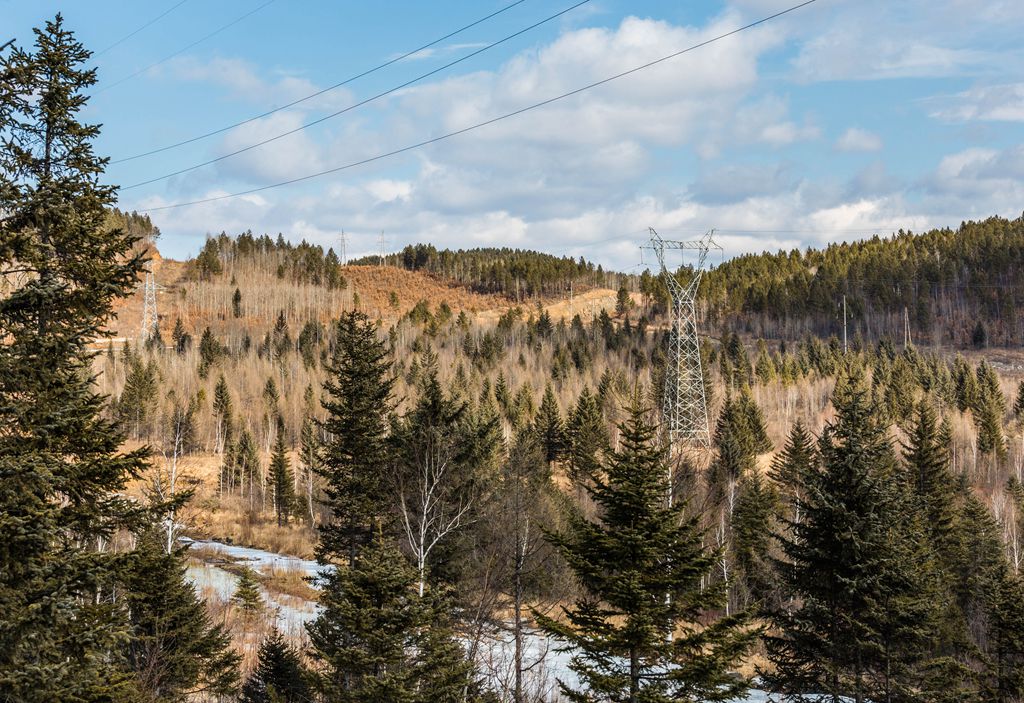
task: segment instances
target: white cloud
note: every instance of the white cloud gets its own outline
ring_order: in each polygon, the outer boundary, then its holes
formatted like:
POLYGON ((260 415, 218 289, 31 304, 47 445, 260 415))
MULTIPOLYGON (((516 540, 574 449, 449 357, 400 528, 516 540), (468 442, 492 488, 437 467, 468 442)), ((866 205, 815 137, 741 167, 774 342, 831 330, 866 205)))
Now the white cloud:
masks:
MULTIPOLYGON (((210 84, 226 88, 228 97, 235 101, 244 101, 269 110, 277 106, 293 102, 318 92, 322 89, 306 78, 285 73, 276 75, 269 79, 262 77, 257 67, 244 59, 217 57, 205 61, 190 55, 173 59, 158 69, 158 75, 166 75, 175 80, 210 84)), ((337 109, 354 103, 353 93, 342 86, 299 104, 296 109, 309 110, 337 109)))
POLYGON ((388 202, 398 200, 408 200, 412 191, 413 186, 411 182, 407 181, 400 181, 388 179, 381 179, 368 182, 365 187, 368 192, 379 202, 388 202))
POLYGON ((1015 46, 1019 23, 1024 17, 1024 5, 1018 2, 977 3, 970 0, 902 0, 897 3, 844 3, 825 11, 807 12, 792 16, 789 23, 798 25, 812 38, 803 43, 792 63, 795 76, 799 81, 868 80, 976 75, 1005 68, 1005 57, 996 46, 1015 46))
POLYGON ((963 122, 976 120, 1018 122, 1024 122, 1024 82, 1007 84, 978 86, 952 96, 931 100, 938 105, 931 113, 931 117, 952 122, 963 122))
POLYGON ((851 127, 844 132, 838 139, 835 146, 839 151, 850 152, 864 152, 879 151, 883 146, 881 138, 877 135, 873 133, 859 128, 851 127))

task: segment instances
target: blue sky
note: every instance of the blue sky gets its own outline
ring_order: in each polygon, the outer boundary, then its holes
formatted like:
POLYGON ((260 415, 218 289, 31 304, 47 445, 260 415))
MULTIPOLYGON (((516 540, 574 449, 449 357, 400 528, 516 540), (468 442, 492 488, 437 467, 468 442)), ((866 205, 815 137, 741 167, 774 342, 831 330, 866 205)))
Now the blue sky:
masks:
MULTIPOLYGON (((514 246, 589 257, 619 270, 638 266, 644 229, 652 225, 668 237, 718 228, 726 254, 820 244, 903 228, 918 230, 996 214, 1017 218, 1024 209, 1024 56, 1018 42, 1024 25, 1024 4, 1018 1, 918 0, 821 0, 794 13, 576 97, 435 145, 311 181, 202 205, 153 212, 165 256, 195 254, 208 233, 267 232, 332 246, 346 230, 351 254, 374 251, 383 230, 389 250, 423 240, 445 247, 514 246)), ((31 41, 30 30, 58 11, 95 55, 100 76, 86 118, 104 125, 98 149, 115 160, 186 139, 255 115, 348 78, 509 5, 512 0, 346 3, 317 0, 198 0, 149 2, 0 0, 1 40, 31 41), (166 16, 109 50, 103 50, 171 7, 166 16), (190 49, 179 50, 254 10, 252 14, 190 49), (124 78, 180 51, 177 55, 121 83, 124 78)), ((256 188, 386 152, 523 107, 670 53, 791 6, 796 0, 681 2, 592 0, 563 16, 403 90, 297 134, 175 177, 121 192, 121 207, 141 210, 256 188)), ((428 72, 577 3, 528 0, 428 51, 305 103, 188 146, 109 166, 109 181, 125 186, 203 162, 304 124, 428 72)))

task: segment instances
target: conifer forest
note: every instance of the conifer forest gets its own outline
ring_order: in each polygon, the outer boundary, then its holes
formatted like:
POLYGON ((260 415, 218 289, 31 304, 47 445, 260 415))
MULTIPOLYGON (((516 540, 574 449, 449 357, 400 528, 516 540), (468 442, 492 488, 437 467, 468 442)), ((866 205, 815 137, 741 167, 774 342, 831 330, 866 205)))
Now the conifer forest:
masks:
POLYGON ((161 210, 124 209, 89 101, 100 88, 90 48, 59 14, 0 53, 0 703, 600 703, 723 702, 1011 703, 1024 701, 1024 220, 991 216, 920 232, 900 229, 775 252, 735 254, 665 272, 526 247, 414 244, 348 259, 342 246, 296 232, 264 233, 259 221, 207 236, 191 256, 172 257, 161 210), (711 447, 672 443, 662 406, 671 372, 672 291, 696 284, 697 336, 711 447))

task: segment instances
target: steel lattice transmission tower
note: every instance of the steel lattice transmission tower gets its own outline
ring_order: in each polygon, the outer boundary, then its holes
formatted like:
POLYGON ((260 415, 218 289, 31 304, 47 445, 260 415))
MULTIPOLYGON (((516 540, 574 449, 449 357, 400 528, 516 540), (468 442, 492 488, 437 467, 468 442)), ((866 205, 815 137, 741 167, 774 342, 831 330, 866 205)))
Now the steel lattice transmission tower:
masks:
POLYGON ((711 445, 706 397, 696 316, 695 300, 709 249, 722 249, 713 241, 713 229, 698 240, 688 241, 665 240, 651 227, 650 247, 659 261, 662 276, 670 293, 670 325, 662 412, 670 448, 673 452, 684 445, 708 450, 711 445), (695 255, 691 279, 683 286, 665 263, 665 250, 693 251, 695 255))
POLYGON ((152 271, 147 270, 144 285, 144 302, 142 320, 139 341, 144 342, 157 331, 158 319, 156 301, 156 288, 155 277, 152 271))

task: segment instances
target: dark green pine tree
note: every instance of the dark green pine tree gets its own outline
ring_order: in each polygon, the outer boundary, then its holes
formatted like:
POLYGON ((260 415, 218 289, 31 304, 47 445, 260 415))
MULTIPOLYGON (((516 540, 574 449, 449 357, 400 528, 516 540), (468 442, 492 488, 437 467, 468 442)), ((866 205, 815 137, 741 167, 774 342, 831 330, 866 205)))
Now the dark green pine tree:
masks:
POLYGON ((567 458, 569 476, 577 486, 581 486, 600 470, 602 456, 610 447, 602 411, 596 397, 590 392, 589 387, 584 387, 569 418, 566 435, 568 449, 567 458))
POLYGON ((501 412, 507 415, 510 409, 512 401, 511 394, 504 375, 502 371, 499 371, 494 387, 494 396, 501 412))
POLYGON ((918 403, 903 454, 904 463, 908 472, 908 479, 914 494, 922 509, 925 522, 933 547, 940 555, 949 553, 956 514, 955 482, 949 468, 949 449, 940 426, 932 403, 926 398, 918 403))
POLYGON ((224 448, 232 436, 233 406, 230 392, 223 374, 220 374, 214 390, 214 398, 212 407, 216 423, 216 451, 223 453, 224 448))
POLYGON ((552 386, 549 382, 546 386, 541 405, 533 421, 534 428, 547 462, 555 462, 561 459, 565 451, 565 427, 552 386))
POLYGON ((77 119, 87 100, 83 92, 95 83, 95 71, 82 68, 91 55, 65 27, 60 15, 35 32, 35 46, 29 52, 16 47, 0 60, 3 85, 0 91, 0 266, 4 281, 0 288, 0 526, 0 699, 22 703, 108 700, 123 694, 131 679, 117 650, 128 630, 124 611, 110 600, 129 559, 103 548, 119 530, 139 524, 142 510, 125 497, 127 483, 146 469, 148 449, 121 453, 122 432, 102 415, 106 401, 94 390, 91 346, 111 319, 113 300, 133 294, 144 262, 131 250, 136 237, 105 226, 107 210, 115 201, 115 189, 100 183, 106 160, 96 156, 91 145, 100 130, 77 119))
POLYGON ((243 617, 248 619, 265 609, 259 582, 255 573, 250 567, 244 566, 239 573, 235 590, 231 598, 232 603, 243 612, 243 617))
POLYGON ((254 509, 256 492, 258 484, 258 478, 261 472, 259 453, 252 433, 247 427, 242 432, 235 448, 234 459, 232 463, 232 468, 244 495, 247 492, 250 512, 254 509))
POLYGON ((328 370, 321 403, 327 415, 319 424, 327 439, 321 446, 317 469, 325 482, 325 502, 334 516, 321 526, 318 560, 325 564, 342 560, 353 566, 360 547, 368 541, 375 522, 382 520, 387 511, 384 478, 388 468, 387 419, 392 407, 391 391, 394 383, 387 344, 378 337, 376 327, 362 312, 347 312, 338 321, 335 349, 328 370))
POLYGON ((242 310, 241 306, 242 300, 242 296, 239 288, 237 286, 232 296, 232 311, 233 317, 237 319, 242 317, 242 310))
POLYGON ((1007 449, 1002 423, 1006 402, 999 385, 998 377, 992 367, 983 361, 977 369, 977 393, 975 403, 971 409, 977 432, 978 449, 981 453, 1001 459, 1005 457, 1007 449))
POLYGON ((130 359, 124 387, 115 407, 117 418, 122 426, 129 427, 133 437, 137 439, 147 437, 151 434, 154 416, 157 410, 157 401, 159 388, 156 365, 152 359, 146 360, 134 354, 130 359))
POLYGON ((277 426, 276 439, 271 458, 270 469, 273 490, 276 519, 279 526, 287 524, 295 506, 294 478, 287 452, 285 437, 286 432, 283 421, 279 416, 277 426))
POLYGON ((732 516, 732 547, 736 565, 739 571, 738 580, 740 587, 740 603, 746 608, 756 603, 778 605, 776 576, 771 557, 772 535, 775 530, 774 518, 778 511, 778 496, 773 486, 765 481, 759 471, 751 471, 740 480, 738 494, 732 516))
POLYGON ((241 703, 307 703, 312 700, 313 693, 309 684, 308 675, 303 666, 298 652, 290 646, 278 630, 274 629, 261 643, 255 668, 242 687, 241 703))
POLYGON ((844 695, 856 701, 916 700, 912 694, 920 685, 936 605, 932 602, 934 575, 926 538, 896 473, 896 459, 885 428, 876 415, 861 370, 852 370, 833 395, 836 417, 825 429, 819 441, 820 469, 806 474, 804 495, 797 501, 802 518, 789 535, 779 535, 784 557, 779 566, 787 606, 773 613, 774 632, 764 640, 774 669, 761 673, 768 687, 788 700, 803 700, 808 691, 824 694, 828 700, 844 695))
POLYGON ((708 481, 709 491, 713 505, 722 506, 733 492, 740 479, 748 472, 754 469, 756 462, 754 446, 755 442, 739 401, 728 395, 718 419, 714 436, 714 442, 717 453, 708 473, 708 481))
POLYGON ((187 581, 185 547, 167 554, 163 550, 163 535, 153 528, 142 535, 122 584, 124 591, 121 601, 129 615, 131 631, 126 647, 127 661, 136 678, 136 685, 146 701, 171 703, 199 693, 209 696, 230 696, 237 692, 240 657, 232 650, 230 636, 221 626, 212 623, 203 603, 197 596, 192 585, 187 581))
POLYGON ((210 327, 206 327, 203 332, 200 338, 199 351, 200 361, 198 367, 198 374, 200 378, 205 379, 208 373, 209 368, 218 362, 224 352, 220 343, 213 335, 210 327))
POLYGON ((367 701, 422 703, 456 703, 463 700, 464 692, 473 690, 472 669, 447 625, 448 618, 443 607, 434 603, 431 595, 421 597, 417 594, 418 578, 416 570, 392 543, 378 533, 361 549, 354 566, 324 574, 321 595, 322 615, 307 626, 313 654, 322 666, 318 685, 325 701, 332 703, 360 703, 367 701))
POLYGON ((772 451, 773 445, 767 433, 766 424, 762 410, 757 404, 752 395, 749 387, 745 386, 742 390, 737 401, 741 420, 745 428, 748 439, 749 448, 753 453, 760 454, 772 451))
POLYGON ((1022 380, 1018 386, 1016 397, 1013 408, 1014 417, 1019 421, 1024 420, 1024 380, 1022 380))
POLYGON ((177 317, 172 333, 172 342, 176 351, 180 355, 185 354, 189 349, 191 345, 191 337, 186 331, 183 323, 180 317, 177 317))
MULTIPOLYGON (((992 631, 1000 617, 999 611, 1009 604, 1001 603, 1001 591, 1009 571, 1001 528, 988 509, 965 483, 960 488, 960 509, 955 528, 955 550, 952 570, 954 594, 953 607, 962 615, 965 632, 952 656, 968 674, 960 677, 968 681, 964 688, 980 690, 980 700, 989 701, 1000 700, 992 694, 992 689, 999 689, 998 680, 1004 675, 1000 673, 999 655, 991 649, 997 638, 992 631)), ((972 700, 965 695, 962 700, 972 700)))
POLYGON ((668 488, 665 456, 658 446, 656 428, 647 421, 638 397, 633 399, 628 418, 620 426, 620 449, 608 455, 603 472, 587 490, 600 509, 600 518, 592 521, 578 515, 570 517, 568 530, 550 537, 580 581, 584 594, 564 610, 564 623, 535 613, 541 628, 564 641, 574 654, 569 665, 580 681, 578 689, 561 684, 566 695, 576 702, 606 700, 653 703, 660 701, 726 701, 743 694, 748 682, 728 674, 758 636, 748 625, 744 616, 710 619, 725 604, 723 589, 705 582, 719 555, 704 548, 698 516, 690 515, 684 502, 666 507, 668 488))
POLYGON ((784 448, 773 460, 769 473, 770 478, 774 481, 779 491, 781 515, 784 524, 790 527, 800 523, 802 516, 800 512, 805 490, 812 478, 810 474, 817 469, 817 455, 813 437, 800 420, 796 420, 791 430, 784 448))
POLYGON ((997 703, 1013 703, 1024 699, 1024 586, 1019 575, 1015 575, 1005 570, 998 582, 998 588, 989 601, 989 656, 991 663, 985 689, 987 699, 997 703))

